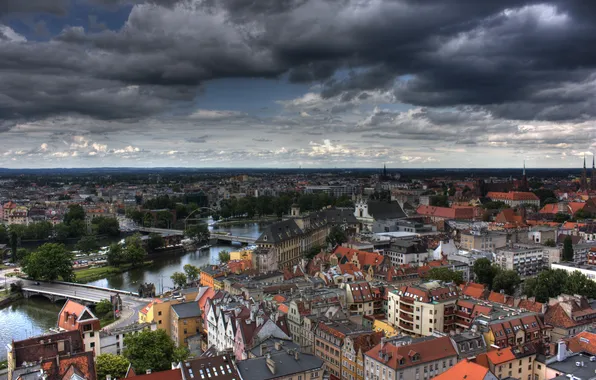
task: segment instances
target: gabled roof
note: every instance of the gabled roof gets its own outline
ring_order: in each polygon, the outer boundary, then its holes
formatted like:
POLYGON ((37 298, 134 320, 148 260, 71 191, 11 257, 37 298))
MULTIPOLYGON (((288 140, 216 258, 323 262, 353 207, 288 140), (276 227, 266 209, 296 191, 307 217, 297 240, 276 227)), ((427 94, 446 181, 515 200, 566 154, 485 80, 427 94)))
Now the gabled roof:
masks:
POLYGON ((591 355, 596 355, 596 334, 592 331, 584 331, 567 340, 567 346, 569 350, 575 353, 585 353, 591 355))
POLYGON ((489 369, 483 366, 470 361, 466 359, 461 361, 451 368, 439 375, 434 378, 436 380, 484 380, 488 373, 489 373, 489 369))
POLYGON ((367 202, 368 208, 368 214, 373 216, 374 220, 398 219, 402 219, 407 217, 407 216, 401 206, 396 202, 390 202, 392 203, 371 200, 367 202))
POLYGON ((401 345, 397 346, 390 343, 380 343, 370 350, 365 355, 390 367, 397 370, 413 366, 418 366, 424 363, 443 359, 456 356, 457 353, 449 337, 440 337, 435 339, 431 339, 420 342, 407 345, 401 345))
POLYGON ((150 374, 132 375, 126 379, 141 380, 183 380, 182 374, 180 369, 172 369, 174 370, 169 370, 157 372, 153 372, 150 374))

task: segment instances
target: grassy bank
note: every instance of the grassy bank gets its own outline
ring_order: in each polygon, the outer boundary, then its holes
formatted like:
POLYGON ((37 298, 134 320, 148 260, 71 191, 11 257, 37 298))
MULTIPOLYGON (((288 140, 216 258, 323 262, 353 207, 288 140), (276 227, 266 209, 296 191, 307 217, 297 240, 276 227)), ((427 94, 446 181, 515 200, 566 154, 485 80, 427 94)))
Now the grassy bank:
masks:
POLYGON ((10 304, 15 301, 20 299, 24 296, 19 292, 15 293, 11 293, 11 292, 6 290, 2 290, 1 292, 0 290, 0 307, 2 307, 10 304))
POLYGON ((132 269, 151 265, 154 261, 147 261, 142 264, 134 267, 130 264, 124 264, 117 267, 113 266, 105 266, 101 267, 87 268, 75 271, 76 278, 76 282, 81 283, 86 283, 94 281, 113 275, 122 273, 132 269))

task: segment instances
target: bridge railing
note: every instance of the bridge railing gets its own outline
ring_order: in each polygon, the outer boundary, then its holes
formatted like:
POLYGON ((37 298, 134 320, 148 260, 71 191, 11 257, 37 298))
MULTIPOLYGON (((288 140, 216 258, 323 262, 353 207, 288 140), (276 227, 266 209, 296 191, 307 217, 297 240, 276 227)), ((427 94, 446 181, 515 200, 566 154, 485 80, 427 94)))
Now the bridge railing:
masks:
POLYGON ((66 298, 72 298, 81 300, 95 303, 101 301, 101 299, 94 298, 90 298, 86 296, 74 295, 66 294, 47 290, 38 288, 33 288, 23 287, 22 290, 31 293, 50 295, 66 298))
POLYGON ((124 291, 124 290, 108 288, 84 284, 67 282, 61 281, 53 281, 53 283, 85 288, 110 292, 127 295, 132 295, 138 297, 140 295, 136 292, 124 291))

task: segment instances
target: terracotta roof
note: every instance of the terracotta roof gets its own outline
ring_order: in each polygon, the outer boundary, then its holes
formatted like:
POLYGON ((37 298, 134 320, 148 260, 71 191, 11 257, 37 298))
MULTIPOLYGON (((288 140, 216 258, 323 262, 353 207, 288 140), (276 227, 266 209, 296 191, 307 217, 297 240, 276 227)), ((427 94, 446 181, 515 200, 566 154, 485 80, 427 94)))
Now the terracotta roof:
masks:
POLYGON ((485 354, 480 355, 486 355, 487 359, 494 365, 498 365, 515 359, 515 356, 512 351, 510 347, 490 351, 485 354))
POLYGON ((400 369, 412 366, 418 366, 425 363, 443 359, 457 355, 449 337, 442 337, 434 339, 420 342, 408 345, 401 346, 396 346, 390 343, 385 343, 382 348, 380 343, 366 353, 367 356, 386 365, 394 369, 400 369), (412 361, 415 355, 419 356, 418 360, 412 361), (403 364, 400 364, 400 359, 403 359, 403 364))
POLYGON ((162 303, 163 301, 159 299, 155 299, 151 301, 145 306, 145 307, 140 310, 141 313, 146 314, 147 314, 153 305, 158 303, 162 303))
POLYGON ((590 355, 596 355, 596 333, 589 331, 583 331, 575 336, 568 340, 567 345, 569 350, 575 353, 586 353, 590 355))
POLYGON ((471 282, 466 283, 468 284, 464 284, 460 285, 463 294, 473 298, 479 299, 484 295, 485 289, 486 291, 485 285, 471 282))
POLYGON ((50 379, 55 378, 60 378, 68 372, 77 372, 78 374, 82 374, 85 379, 90 380, 96 379, 95 365, 93 353, 92 351, 88 351, 68 356, 62 356, 58 357, 58 364, 56 358, 49 358, 42 362, 41 365, 42 369, 48 373, 50 379))
POLYGON ((538 313, 542 313, 543 305, 545 304, 529 299, 523 299, 521 300, 520 300, 517 306, 519 308, 538 313))
POLYGON ((555 203, 551 203, 553 204, 546 204, 539 212, 539 213, 544 214, 556 214, 558 211, 558 205, 555 203))
POLYGON ((584 202, 570 202, 569 201, 568 206, 572 214, 574 214, 583 209, 586 205, 586 203, 584 202))
POLYGON ((488 368, 470 361, 466 359, 461 361, 451 368, 439 375, 433 378, 436 380, 483 380, 489 371, 488 368))
POLYGON ((486 196, 492 200, 501 200, 524 201, 536 201, 540 198, 533 193, 529 192, 488 192, 486 196))
POLYGON ((474 215, 474 207, 459 207, 455 208, 445 207, 440 207, 421 205, 416 209, 416 213, 420 215, 450 219, 473 219, 474 215))
POLYGON ((591 324, 593 320, 592 318, 584 318, 580 320, 574 320, 573 316, 595 314, 596 310, 592 309, 590 305, 578 305, 575 301, 562 301, 568 303, 572 304, 568 306, 571 310, 571 316, 566 312, 560 302, 549 307, 545 315, 544 319, 546 323, 552 326, 567 328, 589 324, 591 324))

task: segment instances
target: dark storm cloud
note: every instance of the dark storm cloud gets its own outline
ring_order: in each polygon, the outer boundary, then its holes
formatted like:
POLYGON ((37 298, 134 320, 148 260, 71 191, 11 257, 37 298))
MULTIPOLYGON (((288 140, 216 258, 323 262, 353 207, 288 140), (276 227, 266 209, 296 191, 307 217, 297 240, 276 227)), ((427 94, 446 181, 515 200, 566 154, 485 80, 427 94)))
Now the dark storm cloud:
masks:
POLYGON ((2 0, 0 3, 0 16, 1 16, 13 13, 36 13, 41 12, 59 15, 66 15, 70 1, 68 0, 2 0))
MULTIPOLYGON (((596 7, 585 1, 477 0, 438 0, 423 2, 413 0, 366 2, 351 0, 269 0, 253 1, 231 0, 89 0, 94 3, 114 7, 135 4, 125 25, 119 30, 103 30, 97 19, 89 19, 93 30, 70 26, 49 43, 13 43, 0 40, 0 114, 7 119, 23 118, 72 112, 99 118, 132 118, 166 110, 175 102, 192 100, 197 86, 211 79, 245 77, 276 78, 286 74, 290 81, 322 84, 321 96, 345 103, 367 99, 363 91, 380 90, 393 93, 397 101, 425 107, 469 107, 491 112, 497 117, 514 119, 581 120, 596 116, 594 96, 596 52, 589 48, 596 42, 596 7), (35 99, 37 107, 31 107, 26 98, 35 99), (31 85, 29 78, 39 79, 40 85, 31 85)), ((0 13, 37 11, 58 14, 65 11, 68 1, 6 1, 0 2, 0 13)), ((344 112, 349 105, 334 104, 329 112, 344 112)))

